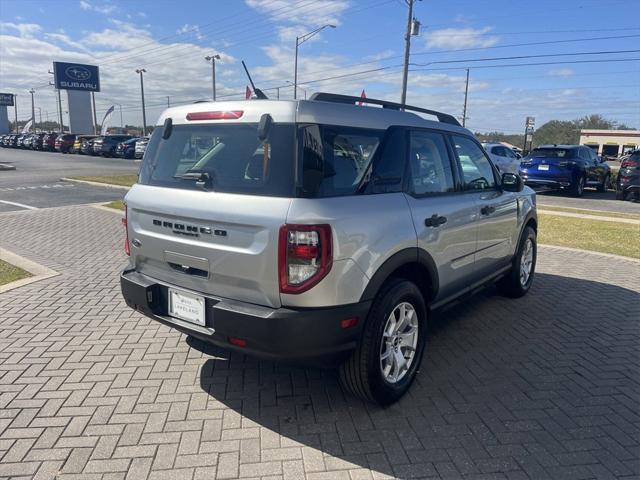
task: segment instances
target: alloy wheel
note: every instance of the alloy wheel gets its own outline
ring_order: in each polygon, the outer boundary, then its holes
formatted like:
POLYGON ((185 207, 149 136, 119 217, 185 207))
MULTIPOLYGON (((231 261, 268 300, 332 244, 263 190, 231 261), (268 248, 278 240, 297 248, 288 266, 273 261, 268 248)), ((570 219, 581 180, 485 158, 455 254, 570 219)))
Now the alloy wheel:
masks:
POLYGON ((533 244, 532 239, 528 238, 525 244, 521 255, 520 264, 520 280, 522 287, 526 286, 531 276, 533 265, 533 244))
POLYGON ((385 324, 380 349, 380 366, 383 377, 388 383, 394 384, 400 381, 410 369, 414 361, 417 346, 419 325, 417 313, 414 307, 409 302, 402 302, 393 309, 385 324))

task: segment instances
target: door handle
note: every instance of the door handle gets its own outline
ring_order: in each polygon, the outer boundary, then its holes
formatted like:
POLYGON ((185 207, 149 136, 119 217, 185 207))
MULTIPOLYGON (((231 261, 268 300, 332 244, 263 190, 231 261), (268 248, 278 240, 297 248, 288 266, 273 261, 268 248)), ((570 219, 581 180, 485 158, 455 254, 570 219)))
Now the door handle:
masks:
POLYGON ((495 212, 495 207, 487 205, 481 208, 481 214, 484 215, 489 215, 495 212))
POLYGON ((443 216, 439 216, 438 214, 434 214, 430 217, 426 218, 424 222, 425 226, 430 227, 438 227, 443 224, 447 222, 447 218, 443 216))

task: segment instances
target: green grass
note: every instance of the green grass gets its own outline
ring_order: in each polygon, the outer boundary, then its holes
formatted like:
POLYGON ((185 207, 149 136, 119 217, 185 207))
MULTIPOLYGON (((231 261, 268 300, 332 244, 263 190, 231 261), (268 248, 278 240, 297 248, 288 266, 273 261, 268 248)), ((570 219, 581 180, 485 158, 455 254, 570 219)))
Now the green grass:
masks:
POLYGON ((590 210, 575 208, 567 207, 563 207, 549 206, 540 204, 538 207, 539 210, 543 210, 563 212, 580 214, 583 215, 590 215, 603 216, 617 218, 622 218, 629 219, 640 220, 640 214, 628 213, 613 212, 597 210, 590 210))
POLYGON ((79 176, 69 177, 70 179, 88 181, 129 187, 136 183, 137 183, 138 177, 137 175, 130 174, 128 175, 113 175, 91 176, 79 176))
POLYGON ((640 225, 559 216, 550 214, 538 214, 538 241, 542 244, 548 244, 619 255, 636 258, 640 258, 640 225))
POLYGON ((26 271, 12 265, 4 261, 0 260, 0 285, 4 285, 15 281, 30 277, 33 275, 26 271))
POLYGON ((121 200, 115 200, 117 201, 113 201, 106 204, 104 206, 115 209, 120 210, 124 210, 124 202, 121 200))

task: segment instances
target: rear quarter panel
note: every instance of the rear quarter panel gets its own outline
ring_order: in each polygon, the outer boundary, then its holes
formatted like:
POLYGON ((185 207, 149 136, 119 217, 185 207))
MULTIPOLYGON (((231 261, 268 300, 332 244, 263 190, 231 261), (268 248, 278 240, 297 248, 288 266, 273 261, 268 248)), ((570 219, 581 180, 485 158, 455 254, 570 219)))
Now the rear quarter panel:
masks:
POLYGON ((283 305, 295 307, 307 307, 341 305, 358 302, 371 277, 390 256, 406 248, 417 247, 417 239, 407 202, 402 193, 385 194, 313 199, 293 199, 287 218, 287 224, 310 224, 327 223, 331 225, 333 237, 333 266, 327 277, 309 291, 295 295, 285 294, 281 295, 283 305))

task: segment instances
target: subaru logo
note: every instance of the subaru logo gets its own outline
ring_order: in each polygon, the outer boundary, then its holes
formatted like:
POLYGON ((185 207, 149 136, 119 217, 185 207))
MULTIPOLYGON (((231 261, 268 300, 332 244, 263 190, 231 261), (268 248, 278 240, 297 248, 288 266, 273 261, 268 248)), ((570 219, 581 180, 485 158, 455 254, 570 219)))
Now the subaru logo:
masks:
POLYGON ((83 81, 87 80, 92 76, 89 70, 83 67, 79 66, 73 66, 69 67, 65 70, 65 74, 70 78, 79 81, 83 81))

